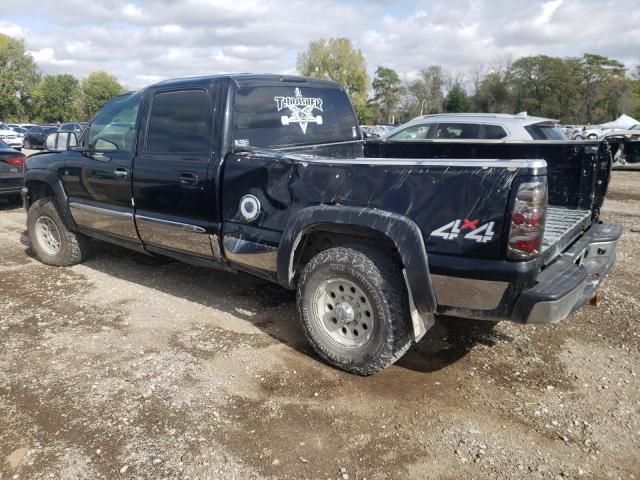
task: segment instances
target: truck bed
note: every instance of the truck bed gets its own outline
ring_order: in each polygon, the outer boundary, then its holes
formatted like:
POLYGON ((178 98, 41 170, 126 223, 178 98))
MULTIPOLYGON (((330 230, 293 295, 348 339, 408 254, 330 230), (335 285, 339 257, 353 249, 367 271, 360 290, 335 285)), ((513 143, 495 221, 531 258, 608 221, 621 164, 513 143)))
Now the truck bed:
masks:
POLYGON ((588 210, 575 209, 564 207, 549 205, 547 209, 545 230, 542 247, 542 251, 543 263, 547 263, 572 243, 591 223, 591 212, 588 210))

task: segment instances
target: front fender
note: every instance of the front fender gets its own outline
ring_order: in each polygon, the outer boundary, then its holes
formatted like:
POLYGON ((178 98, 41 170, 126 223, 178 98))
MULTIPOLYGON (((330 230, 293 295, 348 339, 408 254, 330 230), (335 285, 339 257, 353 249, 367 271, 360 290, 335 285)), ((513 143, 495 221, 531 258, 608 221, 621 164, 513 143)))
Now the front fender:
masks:
POLYGON ((57 206, 62 219, 71 231, 77 230, 77 227, 69 209, 68 202, 68 198, 61 181, 58 175, 53 171, 45 169, 30 169, 25 172, 25 188, 23 202, 27 211, 33 201, 32 197, 33 193, 30 188, 30 184, 33 185, 33 182, 44 183, 51 189, 57 201, 57 206))
POLYGON ((393 242, 402 260, 410 295, 416 308, 421 315, 433 314, 436 310, 437 304, 431 281, 426 251, 421 231, 413 221, 403 216, 376 209, 322 205, 298 210, 290 216, 283 233, 278 251, 277 264, 277 272, 280 283, 290 288, 293 288, 293 261, 295 252, 304 233, 314 226, 321 224, 334 224, 351 225, 368 228, 380 232, 393 242))

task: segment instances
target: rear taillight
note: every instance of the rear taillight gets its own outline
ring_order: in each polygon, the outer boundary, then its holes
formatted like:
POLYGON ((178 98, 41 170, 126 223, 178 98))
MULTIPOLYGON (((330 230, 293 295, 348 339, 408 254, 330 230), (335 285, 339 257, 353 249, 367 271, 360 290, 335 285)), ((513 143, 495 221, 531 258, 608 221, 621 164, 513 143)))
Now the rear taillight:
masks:
POLYGON ((511 215, 511 221, 507 256, 512 259, 525 260, 533 258, 540 253, 544 234, 545 216, 547 204, 547 185, 545 177, 538 180, 525 183, 519 185, 511 215))
POLYGON ((25 156, 16 156, 14 157, 10 157, 6 159, 2 160, 6 163, 12 166, 24 167, 25 156))

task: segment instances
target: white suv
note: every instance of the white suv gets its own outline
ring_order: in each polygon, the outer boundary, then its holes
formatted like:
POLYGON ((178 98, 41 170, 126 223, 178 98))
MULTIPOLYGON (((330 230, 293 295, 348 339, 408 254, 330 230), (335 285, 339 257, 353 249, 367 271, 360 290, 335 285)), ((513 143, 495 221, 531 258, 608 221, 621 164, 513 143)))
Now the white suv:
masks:
POLYGON ((428 115, 416 118, 398 127, 384 137, 383 141, 452 140, 471 140, 516 141, 547 140, 567 140, 566 136, 558 126, 558 120, 528 116, 525 111, 515 115, 505 114, 475 113, 453 113, 428 115))
POLYGON ((23 146, 23 135, 16 132, 3 123, 0 123, 0 139, 11 147, 17 150, 21 150, 23 146))

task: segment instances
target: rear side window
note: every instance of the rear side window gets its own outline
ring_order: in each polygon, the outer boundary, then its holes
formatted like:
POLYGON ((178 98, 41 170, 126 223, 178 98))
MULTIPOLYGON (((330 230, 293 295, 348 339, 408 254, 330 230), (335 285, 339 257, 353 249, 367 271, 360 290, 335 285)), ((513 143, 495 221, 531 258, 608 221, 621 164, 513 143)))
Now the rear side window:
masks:
POLYGON ((238 147, 247 146, 270 148, 349 141, 359 137, 356 118, 346 93, 341 90, 327 88, 282 86, 269 87, 260 86, 240 89, 236 94, 234 112, 234 145, 238 147))
POLYGON ((146 152, 161 154, 182 153, 207 155, 209 151, 211 132, 208 95, 205 90, 185 90, 155 94, 151 108, 147 133, 146 152))
POLYGON ((493 140, 505 138, 507 134, 503 127, 497 125, 493 125, 485 124, 483 127, 483 135, 485 139, 493 139, 493 140))
POLYGON ((534 124, 525 127, 526 130, 531 136, 534 140, 566 140, 567 138, 560 128, 550 125, 538 125, 534 124))
POLYGON ((406 141, 421 140, 429 138, 430 132, 434 127, 434 124, 421 124, 411 126, 401 131, 390 136, 389 139, 395 141, 406 141))
POLYGON ((480 139, 480 124, 454 123, 439 123, 436 130, 434 139, 480 139))

